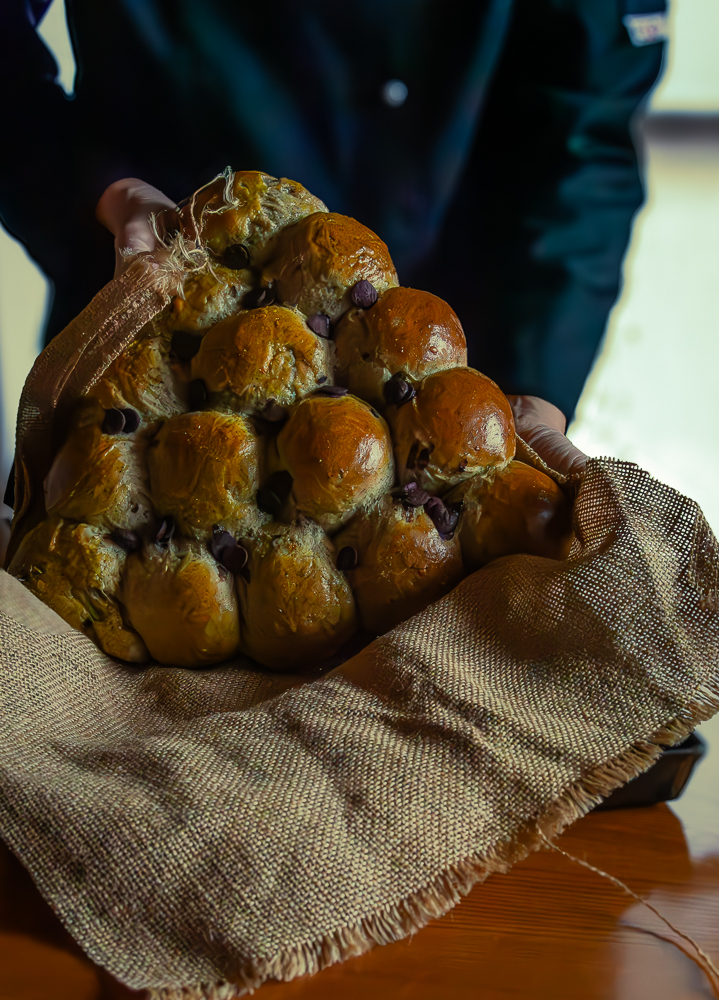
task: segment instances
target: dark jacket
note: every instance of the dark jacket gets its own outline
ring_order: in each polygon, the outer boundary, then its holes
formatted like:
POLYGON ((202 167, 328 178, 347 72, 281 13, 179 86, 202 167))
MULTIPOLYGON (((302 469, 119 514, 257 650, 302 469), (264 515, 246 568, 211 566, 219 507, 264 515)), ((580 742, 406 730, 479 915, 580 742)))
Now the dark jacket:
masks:
MULTIPOLYGON (((3 150, 0 166, 0 214, 6 227, 21 239, 55 285, 55 298, 47 335, 55 334, 113 274, 112 240, 94 220, 94 205, 107 184, 122 176, 140 176, 179 200, 227 165, 293 177, 326 201, 331 210, 355 215, 388 242, 403 284, 426 288, 446 298, 458 312, 467 332, 471 362, 510 390, 541 394, 572 414, 615 296, 632 218, 643 197, 630 127, 632 116, 659 73, 662 45, 633 46, 621 19, 632 0, 475 0, 453 4, 438 0, 322 0, 247 4, 222 0, 67 0, 68 18, 79 68, 73 100, 57 86, 55 63, 33 28, 47 0, 7 0, 2 4, 3 150), (404 81, 409 96, 396 108, 382 100, 382 87, 390 78, 404 81)), ((662 6, 661 0, 633 0, 637 5, 662 6)))

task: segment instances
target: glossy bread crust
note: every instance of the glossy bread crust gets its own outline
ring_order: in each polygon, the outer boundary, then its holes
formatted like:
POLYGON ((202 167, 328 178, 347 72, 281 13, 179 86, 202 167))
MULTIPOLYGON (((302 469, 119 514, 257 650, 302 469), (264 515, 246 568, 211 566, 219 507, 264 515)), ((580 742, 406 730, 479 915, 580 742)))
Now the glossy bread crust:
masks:
POLYGON ((334 336, 336 353, 337 381, 353 393, 381 408, 386 407, 383 386, 396 373, 405 373, 412 381, 418 381, 437 371, 467 364, 466 339, 459 319, 447 303, 431 293, 403 287, 394 287, 386 290, 371 308, 352 308, 338 320, 334 336))

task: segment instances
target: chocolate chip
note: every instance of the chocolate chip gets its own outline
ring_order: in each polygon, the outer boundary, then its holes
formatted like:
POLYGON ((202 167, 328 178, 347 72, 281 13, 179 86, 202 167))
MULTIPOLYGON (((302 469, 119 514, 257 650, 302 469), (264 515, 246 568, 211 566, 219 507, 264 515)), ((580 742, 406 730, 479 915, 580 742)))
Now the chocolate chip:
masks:
POLYGON ((352 302, 357 306, 361 308, 369 308, 376 303, 378 296, 376 288, 367 279, 362 279, 353 286, 350 295, 352 302))
POLYGON ((190 412, 202 410, 208 399, 208 395, 206 387, 203 381, 199 379, 195 379, 190 382, 188 388, 188 404, 190 412))
POLYGON ((358 561, 358 553, 352 546, 345 546, 339 551, 336 562, 337 569, 344 572, 352 570, 356 568, 358 561))
POLYGON ((317 335, 325 339, 329 339, 331 334, 330 327, 330 320, 328 315, 318 313, 310 315, 307 319, 307 324, 312 331, 317 335))
POLYGON ((327 381, 327 377, 328 376, 325 375, 321 376, 317 379, 318 386, 326 382, 327 381))
POLYGON ((202 339, 200 335, 185 331, 175 331, 172 336, 171 343, 171 350, 174 355, 182 361, 189 361, 198 353, 202 339))
POLYGON ((110 408, 105 411, 105 415, 101 427, 103 433, 114 435, 122 432, 125 427, 125 417, 122 409, 110 408))
POLYGON ((240 270, 246 269, 249 265, 250 261, 250 257, 248 249, 242 244, 238 243, 229 246, 225 251, 222 257, 222 264, 229 269, 240 270))
POLYGON ((126 434, 133 433, 137 430, 140 425, 140 416, 133 408, 123 408, 121 412, 124 418, 124 426, 121 432, 126 434))
POLYGON ((164 547, 168 545, 174 535, 175 529, 175 523, 173 518, 168 516, 169 517, 164 518, 156 534, 155 539, 156 544, 164 547))
POLYGON ((132 552, 136 551, 140 548, 141 542, 138 534, 132 531, 118 528, 113 531, 110 535, 111 540, 127 552, 132 552))
POLYGON ((244 296, 242 306, 246 309, 253 309, 271 305, 275 300, 275 292, 271 285, 263 288, 256 288, 251 290, 244 296))
POLYGON ((282 508, 292 488, 293 478, 287 471, 280 471, 271 475, 263 486, 257 491, 256 498, 257 506, 266 513, 276 517, 282 508))
POLYGON ((415 508, 424 506, 430 498, 430 494, 424 490, 415 482, 410 482, 403 487, 393 490, 392 494, 396 499, 401 501, 411 507, 415 508))
POLYGON ((423 508, 432 521, 442 538, 447 540, 452 538, 459 519, 459 514, 454 510, 449 509, 439 497, 434 496, 429 498, 423 508))
POLYGON ((248 551, 238 543, 231 533, 223 529, 218 524, 213 527, 213 535, 209 543, 209 550, 218 563, 223 567, 233 573, 239 573, 244 567, 248 560, 248 551))
POLYGON ((271 423, 278 423, 286 420, 288 413, 287 409, 281 405, 274 399, 270 397, 259 414, 260 418, 271 423))
POLYGON ((400 406, 415 397, 416 391, 403 372, 397 372, 383 385, 383 394, 386 402, 390 405, 395 405, 400 406))
POLYGON ((335 385, 324 385, 315 390, 315 395, 327 396, 329 397, 338 398, 347 395, 349 391, 347 388, 335 385))

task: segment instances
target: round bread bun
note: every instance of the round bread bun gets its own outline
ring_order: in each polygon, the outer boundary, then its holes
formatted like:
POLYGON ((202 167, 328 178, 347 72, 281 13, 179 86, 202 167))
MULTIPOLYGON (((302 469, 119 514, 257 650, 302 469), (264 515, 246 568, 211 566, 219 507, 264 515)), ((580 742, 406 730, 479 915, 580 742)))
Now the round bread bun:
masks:
POLYGON ((335 568, 332 545, 319 526, 305 520, 290 526, 271 524, 253 546, 246 574, 236 579, 242 619, 242 651, 273 671, 286 672, 321 661, 335 653, 355 632, 358 626, 354 598, 345 576, 335 568))
POLYGON ((573 538, 570 504, 558 485, 544 473, 524 463, 514 460, 488 480, 478 477, 460 485, 447 496, 447 500, 463 502, 458 531, 466 572, 472 572, 492 560, 505 555, 523 553, 555 559, 564 559, 568 554, 573 538))
POLYGON ((168 337, 157 332, 153 324, 148 324, 137 337, 112 363, 106 371, 88 392, 88 397, 96 399, 104 409, 133 407, 138 412, 145 422, 167 417, 183 409, 170 362, 170 341, 168 337))
POLYGON ((351 395, 329 396, 318 393, 303 400, 295 407, 287 423, 277 437, 278 468, 287 471, 292 478, 291 496, 298 512, 311 518, 327 530, 334 530, 351 517, 361 506, 375 501, 392 486, 394 479, 391 438, 385 420, 368 404, 351 395))
POLYGON ((184 667, 202 667, 225 660, 237 653, 240 639, 240 627, 232 574, 219 565, 203 544, 187 539, 173 539, 166 545, 148 544, 142 549, 128 555, 121 583, 120 598, 130 622, 142 637, 153 659, 160 663, 184 667))
POLYGON ((319 314, 333 320, 352 305, 351 290, 361 281, 369 282, 378 294, 399 282, 387 247, 376 234, 350 217, 324 212, 311 215, 280 231, 267 247, 267 261, 263 270, 262 283, 272 287, 279 301, 287 305, 296 306, 308 317, 319 314))
POLYGON ((165 422, 149 445, 147 452, 150 492, 156 511, 162 516, 172 516, 181 533, 206 538, 216 523, 230 530, 255 514, 254 496, 259 485, 260 467, 260 453, 256 434, 244 417, 212 411, 198 411, 176 415, 165 422))
POLYGON ((332 372, 329 342, 311 331, 300 314, 288 308, 273 305, 240 313, 214 326, 202 339, 197 355, 192 360, 192 378, 202 380, 209 392, 225 394, 222 400, 230 409, 243 412, 260 412, 271 399, 283 406, 292 404, 331 378, 332 372))
POLYGON ((105 527, 138 530, 152 518, 143 458, 146 441, 140 429, 129 430, 139 425, 140 415, 134 410, 126 411, 125 417, 119 417, 120 410, 103 408, 98 400, 85 397, 74 412, 68 437, 56 456, 44 483, 45 505, 48 514, 105 527), (113 432, 102 431, 114 417, 126 424, 124 429, 113 432))
POLYGON ((353 308, 338 320, 334 334, 336 357, 336 380, 356 395, 381 408, 385 406, 384 385, 394 374, 405 373, 416 382, 437 371, 467 364, 466 340, 459 319, 448 304, 431 293, 403 287, 394 287, 386 290, 371 309, 353 308))
MULTIPOLYGON (((278 179, 258 171, 237 171, 218 177, 189 200, 180 213, 184 233, 191 239, 200 238, 221 261, 231 246, 243 245, 251 251, 260 246, 276 231, 309 214, 326 211, 326 207, 322 201, 311 194, 300 184, 285 178, 278 179)), ((235 255, 231 251, 228 259, 233 260, 235 255)))
POLYGON ((72 523, 52 516, 40 524, 24 537, 9 567, 9 572, 20 579, 31 592, 51 608, 70 625, 90 638, 109 655, 132 663, 146 663, 150 654, 138 634, 125 623, 117 603, 112 597, 118 592, 121 573, 126 557, 125 549, 111 539, 104 530, 85 524, 72 523))
POLYGON ((392 430, 398 475, 401 483, 415 482, 430 493, 440 495, 452 486, 477 474, 484 475, 507 464, 514 457, 516 442, 512 413, 508 400, 494 382, 474 369, 457 367, 432 374, 414 386, 416 395, 404 403, 387 407, 385 415, 392 430))
POLYGON ((256 279, 249 269, 234 270, 215 265, 212 269, 188 273, 184 280, 182 293, 173 297, 169 309, 164 318, 165 328, 171 332, 178 330, 201 332, 238 311, 245 296, 254 286, 256 279))
POLYGON ((461 579, 463 572, 460 544, 456 537, 444 538, 423 508, 409 507, 387 495, 379 503, 369 510, 360 512, 333 540, 340 564, 351 566, 356 558, 356 567, 347 570, 347 577, 352 588, 363 628, 374 635, 383 634, 419 612, 451 590, 461 579))

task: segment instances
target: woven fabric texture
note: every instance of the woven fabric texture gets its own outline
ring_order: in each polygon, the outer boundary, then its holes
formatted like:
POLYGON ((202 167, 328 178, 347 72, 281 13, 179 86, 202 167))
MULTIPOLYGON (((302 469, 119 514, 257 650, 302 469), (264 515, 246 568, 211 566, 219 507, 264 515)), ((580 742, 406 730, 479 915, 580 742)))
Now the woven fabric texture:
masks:
MULTIPOLYGON (((654 760, 661 744, 677 742, 719 706, 719 549, 697 505, 625 462, 591 460, 576 490, 574 547, 564 563, 528 556, 504 557, 463 581, 451 594, 334 669, 311 679, 266 674, 244 661, 196 671, 164 667, 134 668, 113 661, 45 609, 14 580, 0 572, 0 831, 67 927, 93 960, 132 988, 148 988, 162 1000, 227 999, 272 977, 290 979, 409 933, 450 908, 479 880, 514 863, 654 760)), ((39 474, 27 449, 26 511, 39 474)), ((164 300, 143 291, 143 322, 164 300)))

